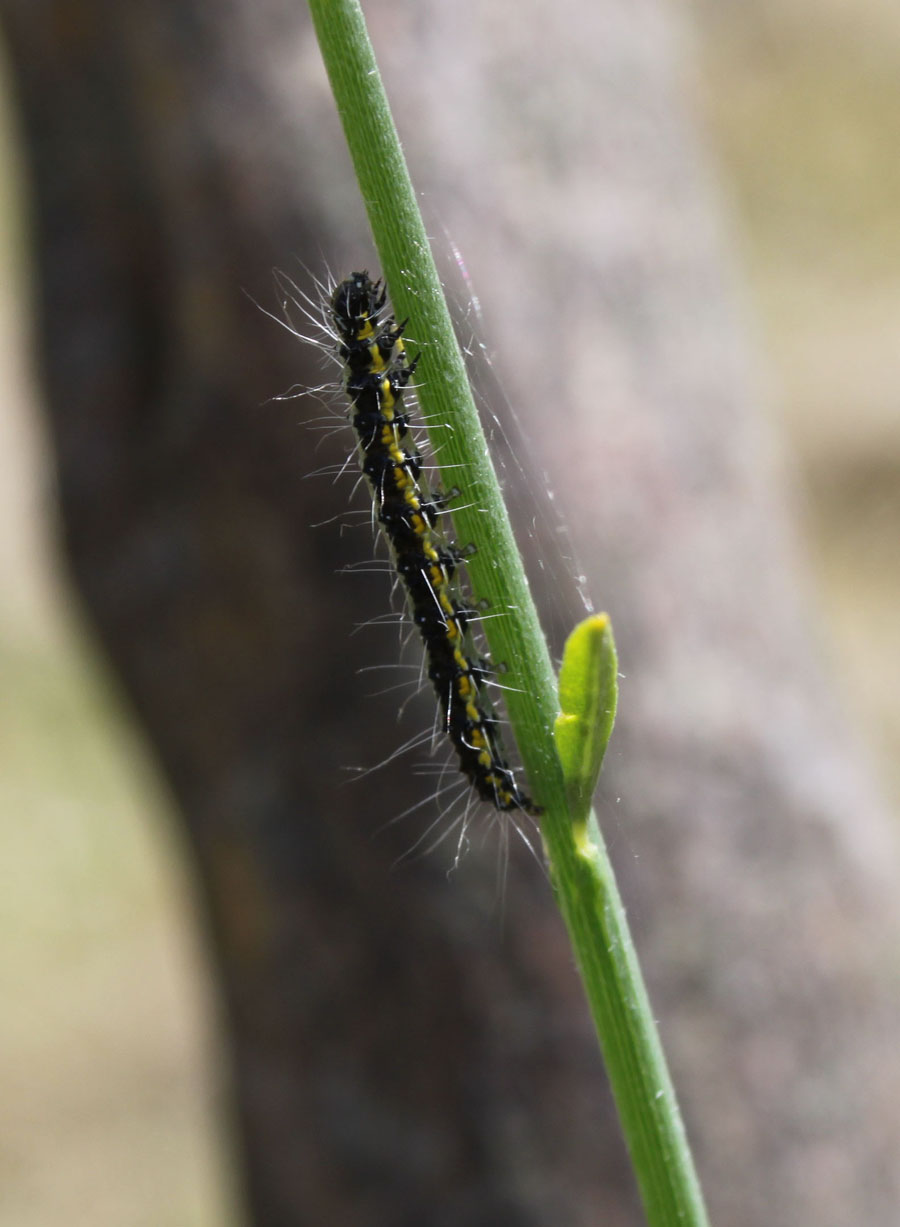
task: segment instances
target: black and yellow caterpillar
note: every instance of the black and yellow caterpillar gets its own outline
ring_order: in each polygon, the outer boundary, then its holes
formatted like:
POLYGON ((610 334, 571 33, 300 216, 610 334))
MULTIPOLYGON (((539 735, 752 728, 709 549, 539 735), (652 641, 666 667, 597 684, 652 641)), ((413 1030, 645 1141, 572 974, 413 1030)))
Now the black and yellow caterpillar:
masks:
POLYGON ((425 647, 428 676, 436 692, 445 729, 459 759, 459 765, 480 798, 502 811, 539 812, 531 799, 517 785, 514 771, 505 760, 498 719, 485 691, 493 670, 490 661, 476 654, 468 624, 477 612, 462 601, 457 571, 475 546, 462 550, 448 542, 438 525, 447 505, 459 492, 429 493, 422 477, 422 458, 415 446, 402 396, 415 371, 417 359, 410 361, 403 340, 404 324, 398 324, 386 304, 386 291, 380 281, 372 281, 366 272, 355 272, 337 286, 331 298, 331 312, 346 373, 344 385, 351 404, 351 419, 356 434, 361 467, 371 489, 379 525, 389 545, 394 565, 404 586, 413 620, 425 647))

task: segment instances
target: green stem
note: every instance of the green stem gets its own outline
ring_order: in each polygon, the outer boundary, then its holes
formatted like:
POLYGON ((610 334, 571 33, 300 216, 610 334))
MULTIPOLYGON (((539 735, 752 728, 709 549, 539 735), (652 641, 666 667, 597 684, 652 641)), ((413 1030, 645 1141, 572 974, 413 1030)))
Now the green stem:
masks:
POLYGON ((467 564, 474 596, 511 615, 484 619, 492 656, 508 665, 506 706, 530 785, 544 810, 540 825, 557 897, 576 956, 651 1227, 702 1227, 707 1221, 694 1168, 613 874, 595 820, 579 836, 568 809, 565 784, 552 733, 559 709, 555 676, 493 468, 404 158, 357 0, 309 0, 309 5, 395 311, 421 355, 416 377, 418 399, 429 430, 448 487, 465 472, 466 505, 452 510, 458 540, 479 542, 479 551, 467 564))

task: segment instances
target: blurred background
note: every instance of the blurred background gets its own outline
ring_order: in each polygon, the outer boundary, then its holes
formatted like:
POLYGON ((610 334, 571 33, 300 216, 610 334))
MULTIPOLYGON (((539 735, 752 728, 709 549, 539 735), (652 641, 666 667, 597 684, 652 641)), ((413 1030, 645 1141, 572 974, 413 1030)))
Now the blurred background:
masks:
POLYGON ((144 1224, 201 1227, 238 1222, 234 1184, 225 1150, 218 1028, 183 845, 166 792, 68 581, 58 542, 60 531, 45 424, 29 346, 34 304, 29 246, 32 236, 19 142, 4 62, 0 95, 0 354, 4 388, 0 427, 0 566, 5 579, 0 596, 0 764, 0 1148, 0 1222, 4 1227, 58 1224, 144 1224))
POLYGON ((898 403, 900 312, 900 169, 891 155, 900 135, 897 58, 900 53, 900 16, 892 4, 868 0, 861 7, 837 0, 815 7, 793 0, 783 5, 756 0, 747 6, 695 3, 687 12, 700 54, 692 64, 697 111, 706 133, 755 334, 766 358, 773 403, 795 460, 800 509, 821 594, 829 663, 896 804, 900 799, 900 707, 897 702, 900 649, 897 542, 900 537, 900 407, 898 403))
MULTIPOLYGON (((4 682, 0 694, 0 929, 0 1187, 0 1227, 208 1226, 239 1222, 221 1094, 216 1015, 178 828, 167 796, 67 583, 56 548, 58 528, 38 390, 28 351, 32 298, 28 252, 30 220, 15 118, 5 91, 0 112, 0 363, 4 398, 0 423, 0 652, 4 682)), ((821 637, 832 679, 883 788, 900 803, 900 412, 900 9, 885 0, 789 0, 723 5, 697 1, 678 14, 687 32, 683 71, 721 210, 724 239, 743 298, 744 322, 762 356, 777 427, 789 440, 794 493, 818 586, 821 621, 809 634, 821 637)))

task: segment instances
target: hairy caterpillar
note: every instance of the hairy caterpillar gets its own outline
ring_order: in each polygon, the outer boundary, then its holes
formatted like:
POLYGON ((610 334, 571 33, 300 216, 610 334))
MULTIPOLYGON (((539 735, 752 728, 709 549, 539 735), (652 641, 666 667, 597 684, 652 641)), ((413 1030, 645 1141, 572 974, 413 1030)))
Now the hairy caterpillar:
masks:
POLYGON ((475 652, 469 624, 477 612, 463 600, 457 571, 476 546, 461 549, 446 540, 441 521, 448 503, 460 492, 430 493, 422 477, 422 459, 413 442, 402 396, 415 371, 417 359, 410 362, 403 339, 404 324, 397 324, 386 304, 386 291, 380 281, 373 282, 366 272, 355 272, 336 287, 331 298, 331 313, 337 334, 361 466, 373 496, 378 523, 389 545, 394 566, 404 586, 412 616, 426 651, 427 673, 437 696, 445 731, 456 752, 460 768, 480 798, 501 811, 540 812, 531 799, 519 787, 504 752, 498 718, 485 690, 493 671, 489 660, 475 652))

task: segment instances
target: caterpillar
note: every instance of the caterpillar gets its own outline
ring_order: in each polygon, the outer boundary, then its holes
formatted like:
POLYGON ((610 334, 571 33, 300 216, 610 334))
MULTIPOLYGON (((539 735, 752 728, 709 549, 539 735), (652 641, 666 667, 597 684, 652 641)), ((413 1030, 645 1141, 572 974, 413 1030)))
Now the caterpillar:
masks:
POLYGON ((402 397, 415 372, 418 356, 410 361, 403 339, 405 322, 398 324, 387 306, 387 291, 381 281, 372 281, 367 272, 355 272, 336 286, 331 298, 331 314, 339 341, 338 351, 345 368, 344 387, 348 397, 361 468, 372 492, 378 524, 389 546, 394 566, 404 587, 412 618, 424 645, 428 677, 436 693, 444 728, 455 750, 461 770, 480 798, 500 811, 522 811, 536 816, 541 811, 520 787, 505 757, 498 718, 485 690, 494 672, 490 659, 475 653, 469 624, 479 611, 464 603, 457 579, 459 568, 476 549, 448 543, 439 526, 447 506, 460 492, 429 492, 422 477, 422 458, 414 443, 402 397))

